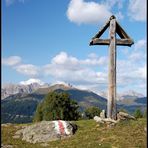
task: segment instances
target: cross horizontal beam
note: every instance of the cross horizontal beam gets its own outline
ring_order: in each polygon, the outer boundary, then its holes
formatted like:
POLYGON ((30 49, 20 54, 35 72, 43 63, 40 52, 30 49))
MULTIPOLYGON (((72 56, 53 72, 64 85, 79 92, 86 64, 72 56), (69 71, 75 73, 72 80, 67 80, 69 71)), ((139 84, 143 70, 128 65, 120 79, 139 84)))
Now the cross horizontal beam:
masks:
MULTIPOLYGON (((92 39, 89 45, 110 45, 110 39, 103 39, 96 38, 92 39)), ((116 45, 123 46, 132 46, 130 45, 134 44, 133 40, 129 39, 116 39, 116 45)))

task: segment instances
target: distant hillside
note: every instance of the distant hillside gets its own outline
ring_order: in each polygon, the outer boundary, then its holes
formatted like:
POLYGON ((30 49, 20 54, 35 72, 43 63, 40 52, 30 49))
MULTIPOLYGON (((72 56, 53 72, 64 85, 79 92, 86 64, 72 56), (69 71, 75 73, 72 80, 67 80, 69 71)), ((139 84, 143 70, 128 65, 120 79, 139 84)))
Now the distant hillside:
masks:
POLYGON ((144 97, 140 98, 136 98, 135 101, 136 103, 147 104, 147 97, 144 97))
POLYGON ((118 101, 118 105, 119 107, 117 108, 122 108, 123 110, 123 108, 129 112, 129 113, 133 113, 135 110, 139 108, 143 113, 147 108, 147 97, 142 97, 138 98, 134 97, 133 98, 129 97, 131 98, 126 98, 122 100, 118 101))
POLYGON ((92 92, 81 90, 76 89, 72 89, 66 90, 58 89, 55 91, 59 92, 63 92, 63 91, 68 93, 71 97, 71 98, 75 100, 79 103, 80 107, 80 108, 82 111, 86 108, 90 106, 96 106, 102 109, 106 108, 106 106, 107 100, 104 98, 92 92))
MULTIPOLYGON (((84 90, 82 90, 75 88, 70 85, 58 84, 56 84, 49 87, 44 87, 38 88, 31 93, 18 93, 5 98, 4 100, 1 100, 1 122, 4 123, 8 122, 17 123, 24 123, 31 122, 37 106, 40 101, 42 101, 46 94, 52 91, 63 92, 63 91, 68 93, 72 99, 76 100, 80 106, 80 110, 81 112, 88 107, 93 106, 100 107, 98 108, 107 110, 107 101, 105 98, 98 95, 90 91, 84 90)), ((125 95, 124 99, 117 101, 118 104, 117 107, 118 110, 123 109, 127 110, 129 113, 133 113, 137 108, 140 108, 143 112, 146 108, 147 98, 145 97, 139 98, 130 94, 131 95, 125 95)))
POLYGON ((128 96, 128 97, 122 100, 118 101, 118 104, 129 105, 139 105, 142 104, 140 105, 147 104, 147 97, 138 97, 140 98, 134 97, 128 96))
POLYGON ((8 97, 3 100, 1 100, 1 108, 2 106, 1 112, 2 118, 1 122, 4 123, 8 122, 17 123, 23 123, 32 121, 32 116, 33 116, 36 109, 37 105, 45 96, 48 92, 55 91, 60 92, 64 91, 70 94, 71 98, 77 101, 80 107, 81 112, 82 111, 86 108, 90 106, 96 106, 102 109, 106 108, 106 104, 107 100, 104 98, 92 92, 88 91, 81 90, 74 88, 70 86, 66 86, 62 84, 58 85, 59 84, 46 88, 40 88, 33 92, 34 93, 26 94, 22 93, 24 94, 19 93, 19 94, 12 95, 8 97))
POLYGON ((44 95, 34 94, 14 94, 16 95, 12 95, 3 100, 1 100, 1 122, 4 123, 10 122, 11 123, 25 123, 30 122, 32 121, 32 117, 35 111, 38 104, 44 97, 44 95))

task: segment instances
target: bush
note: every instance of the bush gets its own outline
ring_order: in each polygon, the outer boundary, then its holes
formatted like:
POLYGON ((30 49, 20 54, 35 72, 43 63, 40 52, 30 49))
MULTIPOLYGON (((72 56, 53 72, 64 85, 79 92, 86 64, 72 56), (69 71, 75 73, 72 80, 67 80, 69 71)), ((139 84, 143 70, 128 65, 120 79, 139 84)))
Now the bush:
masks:
POLYGON ((134 114, 135 118, 142 118, 143 116, 143 115, 140 109, 137 109, 134 114))
POLYGON ((56 120, 77 120, 79 117, 78 106, 77 102, 74 102, 76 101, 70 99, 70 96, 66 93, 64 93, 50 92, 44 99, 37 107, 37 109, 33 120, 34 122, 38 121, 47 120, 45 121, 56 120))
POLYGON ((147 118, 147 109, 145 109, 144 112, 143 117, 146 118, 147 118))
POLYGON ((95 116, 99 116, 101 111, 98 107, 90 107, 86 109, 85 112, 85 116, 89 119, 91 119, 95 116))

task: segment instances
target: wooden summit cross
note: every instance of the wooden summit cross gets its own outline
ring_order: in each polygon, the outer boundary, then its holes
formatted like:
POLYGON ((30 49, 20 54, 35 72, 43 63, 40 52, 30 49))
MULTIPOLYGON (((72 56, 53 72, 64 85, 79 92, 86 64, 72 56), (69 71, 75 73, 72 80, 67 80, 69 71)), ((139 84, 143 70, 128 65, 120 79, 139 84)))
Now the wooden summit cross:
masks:
POLYGON ((119 24, 116 20, 115 16, 113 15, 112 15, 109 20, 102 28, 92 39, 90 43, 90 45, 109 45, 109 68, 108 79, 109 83, 108 90, 108 94, 107 111, 107 117, 113 119, 117 120, 116 102, 116 45, 123 46, 130 46, 135 43, 133 41, 132 39, 131 39, 119 24), (100 37, 105 31, 109 26, 109 39, 100 39, 100 37), (116 33, 118 34, 121 39, 116 39, 116 33))

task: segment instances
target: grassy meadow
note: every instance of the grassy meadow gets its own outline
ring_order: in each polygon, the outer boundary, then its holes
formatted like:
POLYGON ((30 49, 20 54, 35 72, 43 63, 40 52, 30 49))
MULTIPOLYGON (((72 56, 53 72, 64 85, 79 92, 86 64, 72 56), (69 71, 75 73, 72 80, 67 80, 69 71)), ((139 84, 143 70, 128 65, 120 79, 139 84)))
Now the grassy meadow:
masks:
POLYGON ((51 142, 47 143, 50 145, 46 146, 39 143, 37 144, 31 144, 21 140, 22 139, 13 139, 12 137, 14 134, 23 124, 11 124, 6 127, 5 126, 1 126, 1 143, 4 145, 11 145, 15 148, 40 148, 44 147, 53 148, 146 148, 147 146, 147 142, 146 138, 147 136, 147 132, 143 129, 147 126, 146 123, 147 122, 145 118, 142 118, 135 121, 126 121, 118 123, 114 128, 108 128, 103 125, 99 125, 93 120, 82 120, 74 122, 78 125, 78 129, 76 133, 72 137, 56 141, 51 142))

